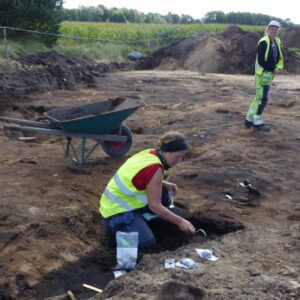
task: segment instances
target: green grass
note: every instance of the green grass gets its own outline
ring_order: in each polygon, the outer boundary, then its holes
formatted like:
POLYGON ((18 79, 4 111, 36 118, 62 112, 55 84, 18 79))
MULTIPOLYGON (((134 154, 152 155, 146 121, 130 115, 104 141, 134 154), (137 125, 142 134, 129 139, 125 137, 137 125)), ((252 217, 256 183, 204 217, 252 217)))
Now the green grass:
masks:
POLYGON ((68 57, 79 58, 83 57, 90 58, 101 61, 106 63, 111 62, 121 62, 126 61, 127 54, 134 50, 126 45, 122 45, 111 43, 104 45, 100 43, 92 43, 76 44, 72 45, 59 42, 53 49, 62 54, 68 57))
MULTIPOLYGON (((14 60, 26 55, 34 54, 38 52, 44 52, 49 50, 45 44, 41 42, 31 39, 30 40, 26 39, 20 39, 16 40, 9 39, 7 48, 8 58, 14 60)), ((3 56, 4 54, 4 46, 1 42, 0 47, 0 52, 3 56)))

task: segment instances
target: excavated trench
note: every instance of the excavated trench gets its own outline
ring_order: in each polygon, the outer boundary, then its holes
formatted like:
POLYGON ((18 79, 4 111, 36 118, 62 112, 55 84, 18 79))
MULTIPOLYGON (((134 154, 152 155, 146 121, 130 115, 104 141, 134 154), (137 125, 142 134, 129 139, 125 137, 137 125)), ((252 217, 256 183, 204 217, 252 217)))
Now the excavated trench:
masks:
MULTIPOLYGON (((74 263, 65 264, 63 268, 47 274, 39 283, 34 286, 30 287, 22 276, 17 276, 17 284, 22 294, 23 299, 68 299, 67 291, 71 290, 77 299, 86 299, 95 295, 95 291, 90 290, 83 287, 84 283, 94 286, 103 290, 109 282, 114 279, 113 272, 116 262, 116 249, 108 249, 106 250, 94 250, 74 263)), ((207 240, 200 232, 193 236, 186 235, 185 233, 179 231, 176 226, 162 220, 157 220, 150 225, 157 239, 157 246, 148 253, 160 253, 167 250, 171 251, 194 242, 201 244, 207 240)), ((207 239, 212 240, 231 232, 244 229, 244 225, 234 220, 211 215, 212 216, 194 216, 191 220, 195 227, 204 229, 207 234, 207 239)), ((143 254, 138 254, 138 263, 142 258, 143 254)))

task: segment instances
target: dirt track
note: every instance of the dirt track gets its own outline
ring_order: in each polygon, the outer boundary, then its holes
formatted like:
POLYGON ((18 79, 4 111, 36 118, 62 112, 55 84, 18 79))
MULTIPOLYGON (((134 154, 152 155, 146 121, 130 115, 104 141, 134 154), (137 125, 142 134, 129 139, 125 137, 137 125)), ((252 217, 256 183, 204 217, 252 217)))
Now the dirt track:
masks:
POLYGON ((192 151, 183 163, 170 172, 169 179, 177 183, 181 189, 175 201, 193 211, 195 223, 209 232, 209 240, 205 242, 199 235, 190 239, 174 231, 172 236, 161 241, 160 253, 144 255, 136 269, 127 275, 112 281, 112 269, 115 264, 115 253, 102 247, 99 241, 98 197, 109 179, 125 158, 117 159, 110 158, 99 148, 84 166, 76 166, 63 155, 60 138, 38 135, 36 143, 25 143, 17 140, 12 133, 1 131, 0 165, 1 211, 0 289, 1 299, 41 299, 65 294, 68 289, 72 290, 78 299, 86 299, 96 294, 81 287, 84 282, 106 290, 96 298, 131 299, 203 299, 233 299, 299 299, 300 293, 300 230, 299 181, 300 165, 299 152, 300 132, 299 128, 300 86, 300 76, 277 76, 270 94, 270 103, 266 110, 265 117, 272 129, 269 133, 258 133, 243 128, 242 119, 254 94, 253 77, 246 75, 227 75, 180 71, 140 71, 130 72, 108 73, 96 79, 93 87, 79 86, 71 90, 63 89, 32 96, 23 103, 4 111, 2 115, 33 120, 41 120, 40 113, 50 108, 122 96, 139 99, 145 103, 146 107, 137 111, 124 122, 133 130, 133 145, 128 155, 153 145, 160 134, 171 129, 181 130, 186 135, 192 147, 192 151), (198 270, 164 270, 164 258, 190 257, 202 265, 198 270), (216 262, 204 262, 196 255, 195 248, 211 248, 220 259, 216 262), (247 178, 259 193, 253 193, 239 185, 247 178))

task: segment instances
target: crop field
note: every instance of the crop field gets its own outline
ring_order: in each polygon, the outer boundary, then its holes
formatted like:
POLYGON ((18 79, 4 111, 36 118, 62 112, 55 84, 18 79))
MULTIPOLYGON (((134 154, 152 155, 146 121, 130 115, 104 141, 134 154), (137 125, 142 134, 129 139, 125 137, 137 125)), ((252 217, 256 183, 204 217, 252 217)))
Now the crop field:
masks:
MULTIPOLYGON (((126 43, 135 43, 158 39, 162 42, 165 41, 170 42, 189 36, 197 32, 210 32, 214 33, 223 32, 225 28, 229 26, 228 24, 133 24, 119 23, 97 22, 72 22, 66 21, 61 24, 60 33, 71 37, 75 37, 93 40, 98 40, 103 42, 126 43)), ((239 26, 243 29, 254 32, 263 32, 264 28, 261 26, 239 26)))

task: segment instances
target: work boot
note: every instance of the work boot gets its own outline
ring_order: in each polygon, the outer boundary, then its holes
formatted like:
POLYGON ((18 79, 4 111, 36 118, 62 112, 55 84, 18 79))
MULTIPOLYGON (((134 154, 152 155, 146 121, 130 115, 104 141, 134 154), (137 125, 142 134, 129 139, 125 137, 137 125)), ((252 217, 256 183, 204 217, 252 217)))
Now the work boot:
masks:
POLYGON ((245 118, 244 123, 245 127, 249 129, 253 126, 253 122, 249 121, 246 119, 245 118))
POLYGON ((260 125, 253 126, 254 129, 258 131, 262 131, 269 132, 270 131, 270 127, 269 127, 264 124, 260 125))

